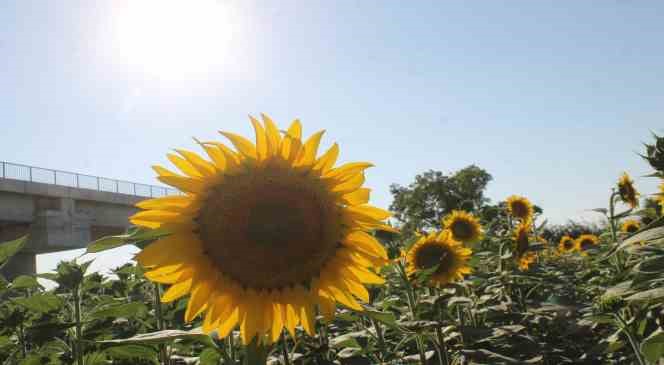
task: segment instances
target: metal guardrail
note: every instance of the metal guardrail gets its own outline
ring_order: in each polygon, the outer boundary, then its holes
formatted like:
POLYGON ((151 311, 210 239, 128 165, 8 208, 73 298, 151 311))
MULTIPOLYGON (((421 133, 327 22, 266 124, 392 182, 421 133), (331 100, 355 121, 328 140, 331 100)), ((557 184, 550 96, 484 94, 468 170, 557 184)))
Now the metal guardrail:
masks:
POLYGON ((143 184, 120 180, 63 171, 43 168, 19 164, 0 161, 0 178, 49 184, 62 186, 123 194, 146 197, 159 197, 169 195, 177 195, 182 194, 177 190, 153 185, 143 184))

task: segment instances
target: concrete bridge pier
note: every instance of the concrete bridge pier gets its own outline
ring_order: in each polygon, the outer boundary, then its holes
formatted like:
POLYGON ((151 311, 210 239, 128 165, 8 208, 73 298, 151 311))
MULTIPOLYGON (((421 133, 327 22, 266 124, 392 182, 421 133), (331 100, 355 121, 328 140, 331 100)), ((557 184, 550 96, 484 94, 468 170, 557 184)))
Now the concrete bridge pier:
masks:
POLYGON ((106 235, 122 234, 129 225, 128 217, 136 211, 134 204, 145 198, 126 194, 46 184, 41 183, 0 178, 0 243, 29 234, 29 239, 26 245, 1 271, 9 280, 19 275, 36 273, 36 255, 86 247, 88 243, 106 235))

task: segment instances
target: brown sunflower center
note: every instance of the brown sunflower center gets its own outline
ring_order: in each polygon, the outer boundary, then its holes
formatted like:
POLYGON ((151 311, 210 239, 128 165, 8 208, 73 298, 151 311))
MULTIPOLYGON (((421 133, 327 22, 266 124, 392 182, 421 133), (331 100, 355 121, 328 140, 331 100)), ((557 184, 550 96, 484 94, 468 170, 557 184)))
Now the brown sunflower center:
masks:
POLYGON ((466 220, 458 219, 450 224, 450 228, 455 238, 464 241, 473 238, 475 232, 475 228, 472 223, 466 220))
POLYGON ((563 242, 563 247, 567 250, 573 248, 574 244, 573 240, 569 239, 564 241, 563 242))
POLYGON ((339 214, 334 200, 312 179, 272 168, 255 171, 250 174, 235 176, 225 176, 222 182, 208 193, 198 216, 199 234, 206 253, 219 271, 244 286, 256 289, 279 289, 296 284, 307 284, 320 273, 321 268, 335 251, 340 234, 339 214))
POLYGON ((590 239, 584 239, 580 242, 580 246, 582 250, 586 250, 590 248, 594 245, 594 241, 590 239))
POLYGON ((637 225, 633 224, 630 224, 626 226, 626 232, 631 233, 633 233, 639 230, 639 227, 637 225))
POLYGON ((528 205, 525 202, 518 200, 511 202, 511 208, 512 214, 516 217, 520 218, 524 218, 528 217, 529 213, 528 205))
POLYGON ((454 264, 454 253, 448 248, 444 246, 434 244, 430 244, 421 248, 417 253, 415 260, 416 267, 420 269, 430 269, 437 265, 439 266, 435 273, 441 273, 446 271, 454 264))

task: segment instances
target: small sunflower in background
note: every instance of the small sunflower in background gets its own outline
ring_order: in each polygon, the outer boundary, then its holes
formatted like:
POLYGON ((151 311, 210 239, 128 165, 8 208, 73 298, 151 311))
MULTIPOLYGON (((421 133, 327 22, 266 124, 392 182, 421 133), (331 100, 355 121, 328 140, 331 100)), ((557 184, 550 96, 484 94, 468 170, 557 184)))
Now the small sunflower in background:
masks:
POLYGON ((656 195, 656 199, 662 210, 663 212, 664 210, 664 182, 659 185, 659 192, 657 196, 656 195))
POLYGON ((529 221, 524 221, 518 224, 514 231, 513 235, 513 239, 515 243, 514 251, 518 259, 520 257, 527 252, 530 246, 532 226, 532 222, 528 220, 529 221))
POLYGON ((411 247, 406 256, 406 272, 409 277, 415 276, 418 271, 430 269, 438 265, 436 270, 429 279, 429 284, 436 287, 441 287, 449 283, 460 280, 472 271, 468 263, 473 250, 464 247, 462 243, 453 239, 452 235, 449 231, 445 230, 441 232, 435 232, 421 236, 419 240, 411 247))
POLYGON ((317 132, 303 142, 300 122, 295 120, 283 135, 270 118, 262 115, 263 123, 250 117, 255 131, 256 144, 236 134, 221 132, 234 146, 236 151, 217 141, 200 143, 210 160, 186 150, 176 150, 179 155, 169 153, 168 158, 182 173, 173 172, 160 166, 154 167, 160 181, 177 188, 185 194, 146 200, 136 205, 143 210, 130 218, 133 224, 144 227, 165 229, 172 234, 150 244, 135 257, 146 270, 145 276, 152 281, 171 285, 160 300, 168 302, 190 295, 184 318, 188 322, 203 314, 203 332, 215 331, 224 338, 239 324, 242 342, 246 344, 256 337, 259 344, 277 341, 284 327, 293 335, 298 324, 310 335, 314 336, 316 306, 327 319, 333 317, 336 301, 354 310, 363 310, 357 299, 367 302, 370 298, 364 284, 381 284, 385 281, 372 271, 387 262, 387 251, 368 231, 379 229, 395 231, 383 222, 391 213, 368 205, 370 190, 362 187, 365 180, 364 170, 373 165, 363 162, 335 166, 339 152, 337 143, 319 157, 318 150, 323 132, 317 132))
POLYGON ((443 227, 448 230, 449 230, 452 235, 452 239, 458 241, 466 243, 472 243, 481 239, 482 235, 482 229, 479 220, 473 214, 463 211, 455 210, 445 218, 443 222, 443 227))
POLYGON ((621 226, 621 231, 625 233, 631 234, 637 232, 641 227, 641 223, 638 221, 633 219, 624 220, 621 226))
POLYGON ((513 195, 506 199, 506 205, 508 214, 523 221, 527 221, 532 219, 534 213, 534 209, 532 203, 526 198, 521 196, 513 195))
POLYGON ((560 239, 558 247, 559 252, 563 253, 567 253, 573 251, 575 247, 575 240, 571 237, 569 235, 565 235, 560 239))
POLYGON ((536 253, 531 251, 524 254, 518 259, 518 268, 520 271, 524 271, 528 270, 531 264, 535 261, 537 257, 536 253))
POLYGON ((575 250, 579 251, 582 255, 586 255, 585 251, 598 245, 599 241, 598 237, 592 234, 583 234, 578 237, 575 241, 575 250))
POLYGON ((639 195, 634 186, 633 181, 626 172, 619 178, 618 185, 618 191, 621 201, 628 205, 633 209, 639 207, 639 203, 638 199, 639 195))

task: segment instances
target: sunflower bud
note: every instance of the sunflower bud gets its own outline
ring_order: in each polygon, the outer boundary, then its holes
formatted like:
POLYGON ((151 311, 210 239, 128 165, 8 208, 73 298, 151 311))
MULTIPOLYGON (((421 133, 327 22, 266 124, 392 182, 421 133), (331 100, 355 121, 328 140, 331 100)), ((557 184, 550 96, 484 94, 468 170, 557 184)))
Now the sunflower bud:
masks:
POLYGON ((664 173, 664 137, 660 137, 653 133, 655 139, 655 143, 651 144, 645 144, 646 150, 646 155, 640 155, 645 159, 646 159, 651 166, 660 173, 664 173))

